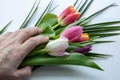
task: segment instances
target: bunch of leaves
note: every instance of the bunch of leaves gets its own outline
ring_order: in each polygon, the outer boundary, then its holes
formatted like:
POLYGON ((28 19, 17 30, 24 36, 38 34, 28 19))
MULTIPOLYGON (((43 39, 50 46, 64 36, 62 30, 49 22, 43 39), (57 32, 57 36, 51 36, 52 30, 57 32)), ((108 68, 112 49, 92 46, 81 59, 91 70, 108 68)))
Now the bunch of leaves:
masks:
MULTIPOLYGON (((74 43, 69 43, 70 45, 68 49, 69 52, 69 49, 74 49, 79 47, 83 47, 88 45, 92 45, 102 43, 114 42, 112 41, 99 41, 95 39, 97 39, 105 37, 111 37, 109 36, 119 35, 120 33, 111 33, 111 32, 120 30, 120 26, 114 26, 114 24, 116 24, 120 23, 120 21, 115 21, 107 22, 97 23, 91 24, 90 21, 91 21, 97 16, 106 10, 117 5, 113 4, 111 4, 104 8, 87 17, 84 17, 84 15, 87 11, 91 5, 94 0, 81 0, 81 2, 78 1, 80 0, 76 0, 76 1, 73 5, 81 14, 81 18, 75 22, 67 26, 60 28, 62 27, 57 25, 58 22, 58 18, 57 15, 53 14, 52 13, 53 10, 57 8, 57 6, 53 8, 52 9, 53 0, 51 0, 47 7, 46 8, 41 16, 39 16, 39 18, 37 22, 36 21, 35 26, 42 28, 43 32, 42 31, 42 35, 46 35, 50 37, 51 40, 53 40, 59 37, 59 34, 65 29, 72 26, 78 25, 83 26, 84 32, 89 34, 90 36, 90 40, 86 42, 82 42, 78 44, 74 43), (59 26, 56 28, 58 29, 55 29, 53 28, 57 26, 55 25, 59 26)), ((90 53, 86 55, 75 53, 73 53, 69 55, 61 57, 54 57, 47 54, 44 54, 45 52, 39 49, 43 49, 44 48, 46 44, 44 44, 36 47, 25 59, 22 63, 21 65, 23 66, 28 65, 40 65, 57 64, 67 64, 78 65, 85 66, 93 68, 100 70, 104 70, 95 63, 90 59, 101 58, 105 58, 109 56, 110 55, 95 53, 90 52, 90 53)), ((39 3, 39 2, 36 1, 33 6, 31 10, 21 26, 20 29, 22 28, 26 28, 30 21, 37 11, 39 3)), ((2 31, 5 29, 1 30, 2 31)))

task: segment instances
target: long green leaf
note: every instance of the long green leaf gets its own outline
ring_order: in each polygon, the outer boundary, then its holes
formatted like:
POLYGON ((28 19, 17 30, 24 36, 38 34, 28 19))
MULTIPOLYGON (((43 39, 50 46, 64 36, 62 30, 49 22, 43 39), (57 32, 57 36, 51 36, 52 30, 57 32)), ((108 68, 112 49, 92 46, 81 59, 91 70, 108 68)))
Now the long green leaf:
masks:
POLYGON ((81 12, 82 12, 82 11, 86 5, 88 1, 89 0, 85 0, 85 1, 81 7, 80 7, 78 11, 81 12))
POLYGON ((120 35, 120 33, 89 33, 89 34, 91 37, 94 36, 107 37, 113 36, 120 35))
POLYGON ((54 8, 49 11, 49 13, 50 13, 56 9, 59 5, 56 5, 54 8))
POLYGON ((29 13, 20 27, 20 29, 25 28, 26 28, 31 19, 34 15, 36 12, 38 8, 38 6, 40 2, 40 0, 37 4, 37 0, 36 0, 29 13))
POLYGON ((38 55, 34 57, 26 59, 27 60, 24 60, 22 64, 23 66, 27 65, 31 66, 30 65, 34 66, 32 65, 43 65, 56 64, 60 65, 61 64, 67 64, 76 65, 85 66, 93 68, 100 70, 104 70, 102 69, 95 63, 85 56, 81 54, 77 53, 73 53, 71 54, 66 56, 60 57, 53 57, 46 54, 47 55, 39 55, 41 56, 38 55))
POLYGON ((83 1, 84 0, 81 0, 78 5, 78 7, 76 3, 76 7, 75 5, 76 9, 77 10, 79 11, 81 5, 83 1))
POLYGON ((93 27, 85 27, 82 29, 87 30, 100 29, 117 29, 118 28, 119 30, 120 26, 95 26, 93 27))
POLYGON ((91 5, 93 1, 94 0, 91 0, 87 5, 83 11, 82 10, 81 17, 84 15, 91 5))
POLYGON ((91 53, 85 54, 85 55, 91 59, 95 59, 102 58, 107 58, 112 56, 108 54, 103 54, 90 52, 91 53))
POLYGON ((84 27, 88 27, 101 26, 106 26, 110 25, 119 24, 120 22, 120 21, 113 21, 109 22, 105 22, 93 24, 87 25, 84 27))
POLYGON ((48 8, 48 13, 49 13, 52 6, 54 0, 51 0, 50 4, 48 8))
POLYGON ((40 26, 38 25, 42 22, 41 21, 45 15, 46 15, 51 7, 51 6, 53 2, 53 0, 51 0, 48 5, 45 9, 42 14, 39 18, 35 25, 36 26, 40 26))
POLYGON ((120 27, 116 27, 118 28, 106 28, 96 29, 84 30, 85 33, 95 33, 108 32, 119 31, 120 29, 120 27))
POLYGON ((79 0, 76 0, 74 4, 72 5, 75 7, 79 0))
POLYGON ((71 45, 79 47, 83 47, 94 44, 96 42, 90 41, 91 42, 87 41, 89 42, 83 42, 77 43, 69 42, 69 45, 71 45))
POLYGON ((116 42, 114 41, 95 41, 94 40, 95 44, 107 43, 116 42))
POLYGON ((11 20, 10 22, 3 27, 0 31, 0 34, 4 33, 8 27, 12 22, 11 20))
POLYGON ((116 6, 115 3, 112 4, 96 12, 88 17, 83 21, 81 23, 89 19, 93 19, 93 18, 101 13, 111 7, 116 6))
POLYGON ((86 19, 87 18, 83 18, 81 19, 80 19, 73 23, 68 25, 66 28, 67 28, 77 25, 86 19))

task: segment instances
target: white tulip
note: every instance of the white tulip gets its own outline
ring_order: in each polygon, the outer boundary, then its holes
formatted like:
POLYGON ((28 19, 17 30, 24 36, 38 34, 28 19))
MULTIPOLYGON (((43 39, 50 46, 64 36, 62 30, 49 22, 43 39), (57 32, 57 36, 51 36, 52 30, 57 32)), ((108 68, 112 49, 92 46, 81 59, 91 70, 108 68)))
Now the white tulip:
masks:
POLYGON ((54 56, 62 56, 66 55, 65 49, 66 50, 67 49, 69 44, 68 43, 68 39, 66 38, 58 38, 58 39, 51 41, 47 44, 45 49, 47 50, 49 55, 54 56))

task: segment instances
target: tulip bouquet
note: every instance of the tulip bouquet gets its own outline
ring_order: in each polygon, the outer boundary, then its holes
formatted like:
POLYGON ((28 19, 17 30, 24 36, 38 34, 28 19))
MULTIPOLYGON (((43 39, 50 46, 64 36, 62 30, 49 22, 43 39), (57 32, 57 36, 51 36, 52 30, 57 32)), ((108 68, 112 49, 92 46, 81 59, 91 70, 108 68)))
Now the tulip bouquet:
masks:
MULTIPOLYGON (((115 31, 120 30, 120 26, 113 25, 120 23, 120 21, 118 21, 104 22, 91 24, 90 21, 96 17, 98 15, 106 10, 111 7, 116 6, 115 4, 111 4, 104 8, 87 17, 83 16, 91 5, 94 0, 81 0, 80 4, 78 5, 76 4, 78 4, 80 0, 76 0, 76 1, 72 6, 68 6, 59 16, 52 13, 52 11, 56 9, 57 6, 52 9, 51 8, 53 1, 53 0, 50 1, 50 2, 43 13, 38 20, 35 25, 43 30, 42 35, 46 35, 50 37, 50 38, 49 42, 43 44, 38 46, 30 52, 30 53, 24 60, 21 64, 21 66, 30 65, 40 65, 59 64, 63 64, 76 65, 85 66, 93 68, 100 70, 104 70, 102 68, 98 66, 95 62, 92 61, 92 59, 101 58, 105 58, 109 56, 110 55, 91 52, 92 48, 92 45, 101 43, 114 42, 112 41, 99 41, 99 38, 107 37, 117 35, 119 35, 119 33, 112 33, 112 31, 115 31)), ((32 18, 36 11, 37 11, 39 3, 35 2, 29 14, 19 29, 27 27, 26 26, 32 18)), ((10 23, 8 23, 1 31, 0 33, 2 33, 10 23)), ((38 36, 40 35, 35 35, 38 36)))

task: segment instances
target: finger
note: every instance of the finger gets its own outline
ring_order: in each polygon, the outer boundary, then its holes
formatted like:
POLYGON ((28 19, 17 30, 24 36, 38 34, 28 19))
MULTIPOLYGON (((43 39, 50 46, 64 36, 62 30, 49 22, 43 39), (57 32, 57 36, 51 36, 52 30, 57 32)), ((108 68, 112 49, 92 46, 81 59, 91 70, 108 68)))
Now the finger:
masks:
POLYGON ((8 38, 12 33, 13 32, 8 32, 6 33, 1 35, 0 37, 0 41, 4 39, 4 38, 8 38))
POLYGON ((16 40, 21 43, 22 43, 28 39, 32 36, 33 36, 41 32, 42 32, 42 30, 36 27, 31 27, 33 28, 28 28, 21 30, 21 32, 16 36, 16 40))
POLYGON ((23 68, 16 71, 16 75, 20 77, 19 78, 22 80, 25 80, 29 78, 31 76, 32 68, 29 66, 27 66, 23 68))
POLYGON ((0 38, 0 44, 1 46, 3 42, 4 43, 12 33, 13 32, 8 32, 6 33, 1 35, 0 38))
MULTIPOLYGON (((43 35, 39 36, 33 37, 29 39, 21 45, 22 50, 24 51, 23 54, 20 55, 26 55, 30 52, 31 52, 31 50, 37 46, 37 45, 45 43, 49 40, 49 37, 45 36, 41 36, 43 35)), ((23 56, 23 57, 24 57, 25 56, 23 56)))
POLYGON ((15 38, 21 31, 22 30, 18 30, 16 31, 11 35, 9 36, 10 40, 11 38, 15 38))
POLYGON ((32 49, 36 47, 37 45, 47 42, 49 38, 46 36, 38 36, 30 38, 21 45, 18 47, 12 47, 10 46, 6 49, 11 50, 10 52, 12 53, 8 56, 12 59, 9 61, 9 63, 12 67, 17 68, 23 60, 28 53, 32 51, 32 49))

